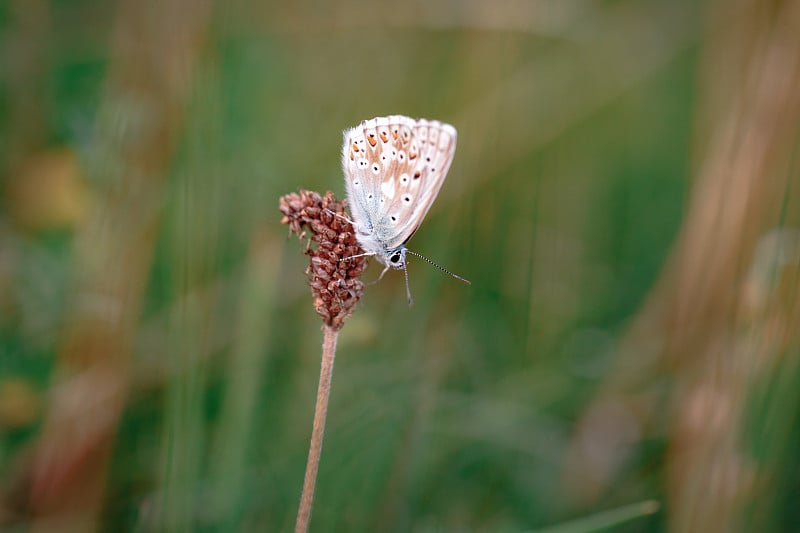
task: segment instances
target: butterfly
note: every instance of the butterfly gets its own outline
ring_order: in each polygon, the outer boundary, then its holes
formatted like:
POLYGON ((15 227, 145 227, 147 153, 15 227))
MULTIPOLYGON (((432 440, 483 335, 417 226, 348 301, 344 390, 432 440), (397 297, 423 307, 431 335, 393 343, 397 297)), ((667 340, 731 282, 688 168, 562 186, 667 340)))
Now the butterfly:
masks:
POLYGON ((405 245, 419 227, 437 196, 455 155, 457 133, 452 125, 433 120, 413 119, 399 114, 365 120, 358 126, 344 131, 344 141, 342 151, 342 165, 355 234, 366 255, 375 257, 386 266, 378 279, 390 268, 404 270, 409 306, 412 302, 408 279, 406 255, 410 254, 419 257, 464 283, 471 284, 467 280, 450 272, 422 256, 407 249, 405 245))

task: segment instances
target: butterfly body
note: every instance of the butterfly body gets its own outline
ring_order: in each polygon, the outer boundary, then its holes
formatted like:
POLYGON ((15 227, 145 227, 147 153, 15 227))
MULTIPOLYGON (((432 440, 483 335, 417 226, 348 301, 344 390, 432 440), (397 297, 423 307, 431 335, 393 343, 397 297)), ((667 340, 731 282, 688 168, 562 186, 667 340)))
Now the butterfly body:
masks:
POLYGON ((454 156, 457 132, 453 126, 437 121, 394 115, 364 121, 358 126, 345 131, 342 157, 347 193, 357 239, 367 255, 373 255, 388 268, 405 269, 407 251, 405 244, 418 228, 438 194, 454 156))

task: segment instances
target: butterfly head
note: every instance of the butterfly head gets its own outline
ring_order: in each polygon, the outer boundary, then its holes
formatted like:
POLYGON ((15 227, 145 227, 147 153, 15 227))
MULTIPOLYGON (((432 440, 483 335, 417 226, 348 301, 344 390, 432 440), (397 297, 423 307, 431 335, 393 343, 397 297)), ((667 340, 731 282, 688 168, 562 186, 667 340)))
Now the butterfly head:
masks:
POLYGON ((401 245, 401 246, 391 250, 387 250, 383 258, 386 265, 394 269, 406 269, 406 259, 407 249, 401 245))

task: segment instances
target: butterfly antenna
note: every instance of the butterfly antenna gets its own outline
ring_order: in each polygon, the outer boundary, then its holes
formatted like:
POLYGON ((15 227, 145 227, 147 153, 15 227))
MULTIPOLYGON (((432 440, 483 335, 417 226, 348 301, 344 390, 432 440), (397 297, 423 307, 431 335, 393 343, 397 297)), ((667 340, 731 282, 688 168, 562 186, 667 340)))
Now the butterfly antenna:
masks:
POLYGON ((403 266, 407 295, 408 303, 409 307, 413 307, 413 300, 410 289, 408 273, 407 264, 404 263, 403 266))
POLYGON ((471 285, 470 281, 457 275, 453 273, 424 256, 410 250, 406 249, 407 253, 424 260, 433 266, 457 280, 467 285, 471 285))

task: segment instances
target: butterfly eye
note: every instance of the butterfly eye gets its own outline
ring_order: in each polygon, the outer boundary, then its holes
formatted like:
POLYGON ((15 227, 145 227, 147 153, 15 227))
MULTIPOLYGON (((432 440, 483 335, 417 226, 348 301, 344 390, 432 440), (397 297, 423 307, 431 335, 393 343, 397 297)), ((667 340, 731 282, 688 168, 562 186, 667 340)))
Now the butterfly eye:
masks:
POLYGON ((398 264, 401 260, 401 255, 399 251, 396 251, 391 255, 389 259, 391 263, 396 264, 398 264))

